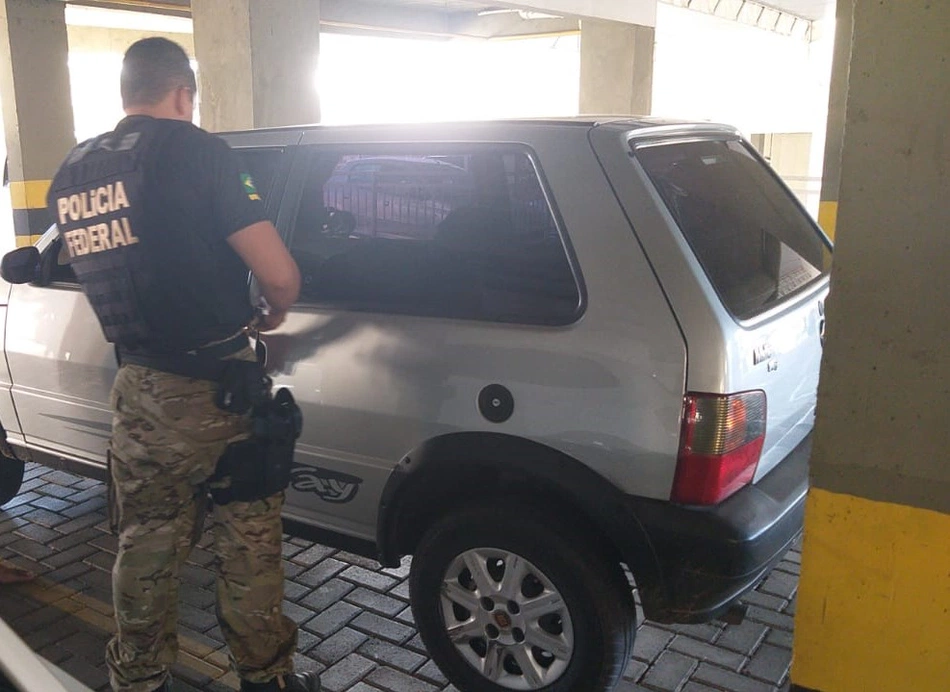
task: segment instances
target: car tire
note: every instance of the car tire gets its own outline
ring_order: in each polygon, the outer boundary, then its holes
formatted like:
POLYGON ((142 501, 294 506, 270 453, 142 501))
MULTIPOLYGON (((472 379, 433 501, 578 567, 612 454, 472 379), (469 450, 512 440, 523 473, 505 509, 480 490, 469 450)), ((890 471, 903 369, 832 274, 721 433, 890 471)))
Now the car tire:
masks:
POLYGON ((0 508, 4 505, 18 494, 22 483, 25 466, 23 461, 0 456, 0 508))
POLYGON ((432 658, 449 680, 462 692, 505 692, 509 690, 540 690, 544 692, 600 692, 613 689, 620 680, 632 654, 636 625, 636 612, 630 585, 618 562, 611 560, 593 535, 549 513, 526 506, 519 508, 487 506, 462 510, 441 519, 426 532, 414 554, 410 576, 410 596, 415 623, 432 658))

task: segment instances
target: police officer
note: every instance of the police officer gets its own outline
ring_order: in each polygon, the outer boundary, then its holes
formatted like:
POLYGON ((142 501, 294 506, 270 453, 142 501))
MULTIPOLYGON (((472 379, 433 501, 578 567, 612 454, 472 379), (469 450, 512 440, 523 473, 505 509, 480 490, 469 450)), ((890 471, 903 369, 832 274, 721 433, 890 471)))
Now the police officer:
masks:
MULTIPOLYGON (((70 153, 54 179, 48 199, 73 268, 108 340, 116 344, 121 364, 112 390, 113 432, 110 446, 111 502, 120 542, 112 579, 117 632, 105 651, 113 690, 127 692, 170 690, 169 668, 176 659, 179 573, 201 528, 210 479, 227 445, 250 436, 250 416, 221 409, 215 399, 219 384, 202 376, 201 368, 228 360, 255 360, 244 330, 253 317, 246 282, 250 268, 270 309, 258 325, 263 331, 277 327, 299 294, 299 271, 269 220, 253 182, 224 141, 192 125, 196 80, 184 50, 163 38, 147 38, 132 45, 124 56, 120 86, 126 118, 111 132, 79 145, 70 153)), ((321 688, 317 673, 293 673, 292 660, 298 635, 294 622, 282 614, 281 511, 283 492, 256 500, 216 505, 212 509, 217 590, 217 616, 243 691, 313 692, 321 688)))

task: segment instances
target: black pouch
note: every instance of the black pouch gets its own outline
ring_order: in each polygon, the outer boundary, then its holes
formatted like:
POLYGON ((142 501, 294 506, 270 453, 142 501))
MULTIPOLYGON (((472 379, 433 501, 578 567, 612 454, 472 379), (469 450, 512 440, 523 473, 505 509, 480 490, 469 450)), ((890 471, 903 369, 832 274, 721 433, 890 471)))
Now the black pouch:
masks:
POLYGON ((214 401, 218 408, 225 411, 238 414, 243 414, 250 410, 266 403, 270 389, 271 381, 261 364, 252 361, 233 360, 224 362, 224 373, 219 382, 214 401))
POLYGON ((227 447, 217 465, 210 491, 215 502, 222 505, 234 501, 248 502, 268 497, 285 489, 289 484, 293 460, 295 443, 302 429, 302 415, 289 390, 281 387, 273 397, 255 407, 253 418, 253 432, 251 438, 233 443, 227 447), (214 487, 214 481, 230 479, 230 486, 221 488, 214 487))

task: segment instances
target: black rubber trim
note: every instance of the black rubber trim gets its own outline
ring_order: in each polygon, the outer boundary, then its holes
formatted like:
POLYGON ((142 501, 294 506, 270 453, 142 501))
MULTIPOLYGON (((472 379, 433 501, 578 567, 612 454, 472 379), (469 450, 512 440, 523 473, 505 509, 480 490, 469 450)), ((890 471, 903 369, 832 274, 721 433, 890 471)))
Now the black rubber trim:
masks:
POLYGON ((390 567, 398 566, 400 557, 415 550, 413 541, 442 513, 454 511, 477 498, 516 503, 549 502, 548 506, 590 526, 615 551, 618 562, 625 562, 633 572, 647 617, 659 616, 663 607, 663 587, 656 557, 643 529, 627 504, 627 495, 588 467, 563 453, 536 442, 502 433, 482 432, 463 432, 433 438, 402 459, 392 473, 380 499, 377 530, 380 563, 390 567))
POLYGON ((294 519, 282 518, 284 532, 292 536, 312 541, 334 548, 372 559, 378 559, 378 550, 376 544, 372 541, 351 536, 327 529, 321 528, 294 519))
POLYGON ((66 471, 80 476, 94 479, 103 482, 107 482, 109 477, 106 465, 103 463, 73 458, 47 451, 39 450, 35 448, 23 446, 17 443, 11 443, 18 457, 27 461, 51 468, 66 471))
POLYGON ((701 622, 720 615, 738 598, 752 587, 781 559, 802 530, 805 498, 808 487, 808 461, 811 449, 810 434, 777 466, 756 484, 748 486, 718 505, 710 508, 685 506, 649 499, 630 497, 630 510, 638 517, 654 547, 669 590, 667 595, 670 620, 677 622, 701 622))

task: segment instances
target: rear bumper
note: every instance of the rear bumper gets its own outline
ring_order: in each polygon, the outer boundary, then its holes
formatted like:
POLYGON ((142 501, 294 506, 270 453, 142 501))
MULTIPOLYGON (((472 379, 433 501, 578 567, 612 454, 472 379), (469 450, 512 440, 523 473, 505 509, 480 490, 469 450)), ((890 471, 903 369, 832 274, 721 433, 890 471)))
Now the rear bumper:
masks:
POLYGON ((657 561, 660 579, 649 588, 640 590, 646 617, 660 621, 688 623, 706 621, 721 615, 742 595, 751 588, 781 559, 802 530, 811 441, 810 434, 778 465, 755 485, 747 486, 717 506, 706 508, 690 507, 636 497, 628 497, 628 510, 636 516, 647 535, 657 561))

